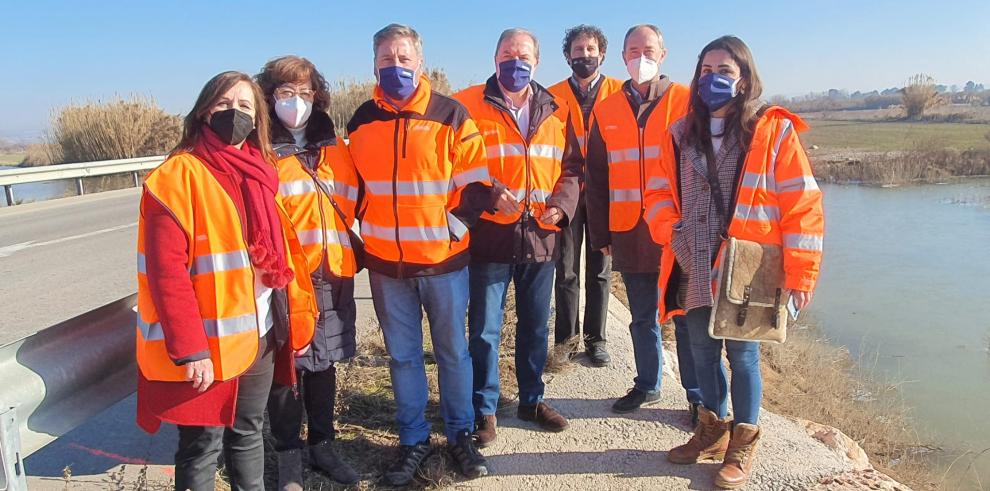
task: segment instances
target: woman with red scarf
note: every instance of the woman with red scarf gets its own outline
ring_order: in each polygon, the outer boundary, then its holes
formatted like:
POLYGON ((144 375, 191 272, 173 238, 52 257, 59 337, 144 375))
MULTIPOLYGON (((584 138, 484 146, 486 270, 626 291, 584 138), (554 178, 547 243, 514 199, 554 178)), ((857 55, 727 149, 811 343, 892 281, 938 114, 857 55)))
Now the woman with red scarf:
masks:
POLYGON ((163 421, 179 425, 179 446, 175 459, 175 489, 213 490, 217 459, 222 445, 231 486, 236 490, 263 490, 263 415, 273 378, 286 385, 294 385, 293 355, 304 354, 312 337, 317 313, 306 259, 277 195, 278 179, 269 138, 268 108, 259 88, 246 74, 226 71, 209 80, 185 120, 182 140, 166 161, 146 178, 141 204, 138 239, 138 308, 137 355, 139 370, 137 419, 141 428, 154 433, 163 421))

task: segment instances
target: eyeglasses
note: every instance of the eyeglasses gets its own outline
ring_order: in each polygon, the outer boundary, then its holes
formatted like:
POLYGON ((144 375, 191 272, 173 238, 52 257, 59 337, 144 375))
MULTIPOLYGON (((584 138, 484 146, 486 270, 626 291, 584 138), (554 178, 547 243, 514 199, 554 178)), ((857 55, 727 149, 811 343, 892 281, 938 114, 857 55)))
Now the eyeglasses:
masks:
POLYGON ((300 89, 289 85, 284 85, 275 89, 274 94, 275 99, 279 101, 291 98, 297 96, 305 100, 312 101, 315 95, 315 91, 311 89, 305 88, 300 89))

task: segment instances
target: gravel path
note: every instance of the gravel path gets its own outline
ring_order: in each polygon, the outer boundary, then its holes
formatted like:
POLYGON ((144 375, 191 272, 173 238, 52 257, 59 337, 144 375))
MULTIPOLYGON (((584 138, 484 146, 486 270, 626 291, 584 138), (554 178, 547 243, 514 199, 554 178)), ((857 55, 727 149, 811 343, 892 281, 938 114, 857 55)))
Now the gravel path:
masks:
MULTIPOLYGON (((669 449, 686 441, 690 435, 690 423, 683 392, 676 377, 676 357, 666 350, 661 403, 627 415, 611 413, 611 402, 631 387, 634 370, 632 347, 627 327, 631 319, 628 310, 614 297, 610 302, 608 333, 612 364, 605 368, 592 368, 584 363, 583 356, 576 359, 580 366, 547 377, 547 400, 571 421, 571 428, 558 434, 539 431, 534 425, 517 420, 513 412, 499 418, 499 440, 484 451, 491 465, 492 475, 482 479, 458 483, 458 487, 486 489, 711 489, 718 464, 710 463, 688 466, 672 465, 665 460, 669 449)), ((763 411, 761 423, 764 433, 751 484, 745 489, 780 490, 811 488, 825 477, 835 476, 851 469, 849 461, 814 439, 797 422, 763 411)))

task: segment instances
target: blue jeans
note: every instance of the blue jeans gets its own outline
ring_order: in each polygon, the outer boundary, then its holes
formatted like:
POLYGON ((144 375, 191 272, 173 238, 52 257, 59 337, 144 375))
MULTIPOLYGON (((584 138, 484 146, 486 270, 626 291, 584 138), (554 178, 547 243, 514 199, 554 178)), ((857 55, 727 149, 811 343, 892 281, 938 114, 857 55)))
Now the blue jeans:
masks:
POLYGON ((548 353, 548 325, 551 294, 553 290, 554 262, 516 264, 486 263, 471 263, 470 270, 469 345, 474 370, 473 401, 476 415, 495 415, 500 392, 498 359, 507 290, 510 281, 514 282, 515 288, 517 323, 515 354, 516 375, 519 388, 519 405, 535 405, 542 401, 545 389, 542 377, 548 353))
POLYGON ((727 401, 731 391, 734 419, 735 423, 757 424, 762 396, 762 378, 760 368, 759 343, 716 339, 711 338, 707 332, 711 310, 711 306, 693 309, 687 313, 687 325, 691 333, 691 346, 704 406, 722 418, 728 415, 727 401), (721 358, 723 343, 732 373, 731 390, 727 381, 727 375, 721 358))
POLYGON ((433 347, 439 370, 440 407, 448 441, 455 441, 457 433, 464 430, 473 431, 474 420, 471 402, 471 364, 465 336, 465 314, 467 307, 468 271, 466 267, 454 272, 433 276, 403 279, 397 279, 373 272, 368 272, 376 313, 384 335, 385 344, 391 359, 389 365, 397 412, 396 417, 401 445, 412 445, 429 438, 430 428, 425 416, 429 392, 424 364, 422 310, 427 311, 433 347))
MULTIPOLYGON (((637 375, 634 379, 634 387, 642 391, 650 393, 658 392, 661 388, 662 367, 660 357, 662 346, 661 332, 657 321, 659 292, 658 285, 659 273, 621 273, 625 287, 633 321, 629 326, 633 344, 637 375)), ((685 320, 681 315, 674 318, 676 346, 681 383, 689 403, 702 403, 701 393, 695 373, 689 334, 685 320)))

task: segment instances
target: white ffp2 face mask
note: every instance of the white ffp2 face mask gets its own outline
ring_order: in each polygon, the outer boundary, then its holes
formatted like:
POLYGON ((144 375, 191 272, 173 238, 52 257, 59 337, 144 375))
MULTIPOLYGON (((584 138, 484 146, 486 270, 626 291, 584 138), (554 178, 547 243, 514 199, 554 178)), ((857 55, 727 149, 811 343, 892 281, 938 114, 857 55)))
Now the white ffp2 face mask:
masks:
POLYGON ((275 102, 275 112, 284 125, 293 129, 298 128, 306 124, 311 114, 312 108, 312 103, 298 96, 293 97, 275 102))
POLYGON ((658 74, 659 68, 659 64, 655 61, 644 56, 642 56, 629 60, 626 65, 627 70, 632 80, 637 84, 641 84, 651 80, 658 74))

